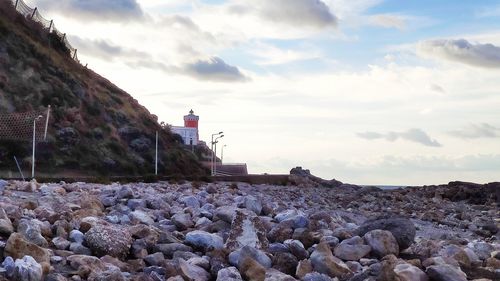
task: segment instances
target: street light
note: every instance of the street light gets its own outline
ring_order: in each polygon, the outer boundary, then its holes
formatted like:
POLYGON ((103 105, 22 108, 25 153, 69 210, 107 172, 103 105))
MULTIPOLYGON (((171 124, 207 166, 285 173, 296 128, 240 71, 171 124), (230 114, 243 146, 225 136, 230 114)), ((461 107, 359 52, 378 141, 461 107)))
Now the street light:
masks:
POLYGON ((213 172, 213 176, 217 175, 216 174, 216 170, 217 164, 216 162, 217 148, 218 139, 222 138, 223 137, 225 136, 223 135, 221 135, 217 137, 214 142, 214 154, 215 156, 214 161, 213 172))
POLYGON ((34 118, 33 123, 33 140, 32 157, 32 178, 34 179, 35 160, 35 156, 36 138, 36 121, 37 121, 44 116, 40 115, 38 117, 34 118))
POLYGON ((211 175, 214 175, 214 158, 215 160, 214 153, 214 136, 221 135, 223 134, 222 130, 221 132, 217 133, 211 135, 211 175))
POLYGON ((221 164, 223 164, 224 149, 225 146, 226 148, 227 144, 224 144, 221 149, 221 164))

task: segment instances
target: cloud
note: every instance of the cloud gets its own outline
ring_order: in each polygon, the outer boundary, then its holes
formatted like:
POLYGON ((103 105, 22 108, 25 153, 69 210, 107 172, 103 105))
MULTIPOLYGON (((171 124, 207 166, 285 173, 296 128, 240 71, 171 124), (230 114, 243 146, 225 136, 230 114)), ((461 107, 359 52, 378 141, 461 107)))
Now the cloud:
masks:
POLYGON ((118 57, 127 58, 135 58, 139 57, 143 58, 147 58, 149 55, 146 53, 135 50, 127 49, 120 46, 115 45, 107 41, 100 39, 93 40, 81 38, 77 36, 71 36, 70 39, 71 43, 78 49, 80 53, 84 53, 86 55, 102 59, 109 60, 113 60, 118 57))
POLYGON ((413 128, 403 132, 389 132, 384 134, 376 132, 369 132, 357 133, 357 136, 369 140, 384 139, 392 142, 397 140, 402 139, 422 144, 423 145, 433 147, 441 147, 442 145, 437 141, 433 139, 426 133, 420 129, 413 128))
POLYGON ((87 20, 100 21, 113 21, 126 22, 135 19, 140 19, 144 17, 144 13, 141 7, 136 0, 60 0, 56 1, 52 0, 38 0, 38 6, 44 9, 56 11, 70 17, 76 17, 87 20))
POLYGON ((406 20, 407 22, 407 17, 401 15, 385 14, 379 14, 375 15, 369 16, 369 22, 373 25, 374 25, 386 28, 396 28, 401 30, 406 28, 407 25, 406 20))
POLYGON ((500 68, 500 47, 490 44, 479 44, 481 43, 474 44, 464 39, 453 40, 451 39, 441 39, 437 40, 432 40, 422 41, 417 44, 417 54, 423 57, 435 58, 445 60, 458 62, 474 66, 489 68, 500 68))
POLYGON ((184 71, 189 75, 196 78, 201 80, 205 80, 225 82, 242 82, 247 80, 247 77, 244 76, 237 67, 229 65, 222 60, 221 58, 217 57, 212 57, 207 60, 199 60, 193 63, 188 64, 184 67, 184 71))
POLYGON ((214 56, 207 59, 202 59, 189 63, 185 63, 179 66, 166 64, 152 60, 140 60, 133 62, 127 63, 130 67, 137 68, 135 67, 142 68, 157 69, 172 74, 177 74, 186 75, 199 80, 217 82, 245 82, 251 80, 241 72, 238 67, 227 64, 225 61, 218 57, 214 56))
POLYGON ((480 124, 472 124, 467 127, 463 128, 459 130, 451 131, 450 134, 456 137, 466 139, 489 138, 500 138, 500 128, 491 125, 486 123, 482 123, 480 124))
POLYGON ((332 14, 328 6, 323 2, 319 0, 275 0, 271 1, 267 0, 259 0, 255 6, 258 14, 263 18, 271 22, 282 23, 293 25, 297 25, 297 24, 321 28, 329 26, 336 26, 337 22, 337 18, 332 14))

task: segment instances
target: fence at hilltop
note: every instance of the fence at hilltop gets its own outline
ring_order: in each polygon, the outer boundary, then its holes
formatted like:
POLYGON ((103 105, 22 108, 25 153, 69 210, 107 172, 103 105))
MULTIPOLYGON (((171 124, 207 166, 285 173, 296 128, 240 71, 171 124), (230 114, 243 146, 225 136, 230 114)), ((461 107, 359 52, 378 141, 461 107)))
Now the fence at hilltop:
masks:
POLYGON ((81 63, 78 58, 78 53, 77 55, 78 50, 71 45, 67 38, 66 33, 61 32, 56 28, 53 20, 49 20, 43 17, 39 12, 37 7, 33 8, 29 7, 23 0, 6 0, 11 2, 15 9, 19 13, 25 17, 34 21, 38 23, 49 33, 53 33, 59 37, 61 41, 69 51, 71 58, 75 60, 76 62, 81 63))

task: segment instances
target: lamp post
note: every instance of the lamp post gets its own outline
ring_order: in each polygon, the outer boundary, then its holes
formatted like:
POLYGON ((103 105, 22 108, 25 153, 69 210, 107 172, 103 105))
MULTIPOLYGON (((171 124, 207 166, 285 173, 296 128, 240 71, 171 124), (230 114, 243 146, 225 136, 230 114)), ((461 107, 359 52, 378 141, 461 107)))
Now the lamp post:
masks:
POLYGON ((224 144, 221 149, 221 165, 223 163, 224 149, 225 146, 226 148, 227 144, 224 144))
POLYGON ((36 121, 37 121, 44 116, 40 115, 38 117, 34 118, 33 123, 33 139, 32 156, 32 178, 34 179, 35 160, 35 156, 36 138, 36 121))
POLYGON ((221 132, 217 133, 211 135, 211 174, 213 177, 214 173, 214 158, 215 160, 214 153, 214 136, 221 135, 223 134, 222 130, 221 132))
POLYGON ((218 139, 222 138, 223 137, 225 136, 223 135, 221 135, 217 137, 214 142, 214 155, 215 155, 214 159, 213 172, 213 176, 217 175, 216 174, 217 164, 216 158, 218 157, 216 157, 217 153, 217 147, 218 139))

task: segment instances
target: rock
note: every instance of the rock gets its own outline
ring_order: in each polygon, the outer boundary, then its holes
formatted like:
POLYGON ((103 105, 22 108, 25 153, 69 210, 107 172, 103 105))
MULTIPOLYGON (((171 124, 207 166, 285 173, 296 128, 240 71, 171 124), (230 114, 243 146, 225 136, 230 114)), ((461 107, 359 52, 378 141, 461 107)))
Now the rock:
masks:
POLYGON ((260 201, 258 199, 251 195, 248 195, 244 197, 244 204, 245 208, 255 213, 256 215, 260 215, 262 211, 262 205, 260 201))
POLYGON ((263 281, 265 280, 266 268, 264 267, 258 262, 256 260, 249 256, 243 256, 238 267, 244 278, 248 281, 263 281))
POLYGON ((14 274, 15 266, 15 262, 13 258, 9 256, 8 255, 2 263, 2 266, 5 270, 7 277, 12 277, 14 274))
POLYGON ((470 268, 471 266, 471 260, 469 256, 465 250, 460 247, 456 245, 448 245, 446 246, 445 246, 438 252, 439 256, 444 257, 452 258, 457 261, 462 268, 470 268))
POLYGON ((249 256, 264 267, 266 268, 270 268, 272 264, 271 260, 264 252, 254 248, 247 246, 246 246, 230 253, 228 258, 230 264, 239 268, 239 264, 244 257, 249 256))
POLYGON ((224 268, 218 271, 216 281, 243 281, 243 280, 237 268, 233 267, 226 267, 228 268, 224 268))
POLYGON ((19 222, 18 228, 17 231, 23 235, 25 240, 41 247, 47 248, 48 247, 48 243, 46 239, 42 236, 40 226, 35 220, 28 220, 24 219, 19 222))
POLYGON ((371 248, 372 253, 380 258, 390 254, 399 255, 399 247, 397 242, 391 232, 383 230, 376 229, 368 232, 363 236, 366 242, 371 248))
POLYGON ((272 260, 273 268, 274 268, 280 271, 289 275, 294 275, 296 271, 296 268, 298 264, 298 261, 296 257, 290 253, 277 253, 277 254, 273 256, 272 260))
POLYGON ((431 281, 467 281, 467 277, 465 273, 464 273, 460 270, 450 265, 444 264, 440 264, 442 265, 435 265, 431 266, 426 269, 426 272, 431 281))
POLYGON ((285 240, 284 243, 288 248, 291 253, 299 260, 302 260, 308 258, 309 255, 303 244, 299 241, 298 240, 288 239, 290 240, 285 240))
POLYGON ((117 196, 118 199, 130 199, 134 197, 134 193, 132 189, 130 187, 126 186, 122 186, 119 191, 118 191, 116 196, 117 196))
POLYGON ((55 247, 60 250, 65 250, 70 246, 71 242, 61 237, 57 237, 53 239, 52 240, 52 245, 53 243, 55 247))
POLYGON ((42 266, 38 263, 30 256, 25 256, 21 259, 17 259, 15 262, 13 275, 12 276, 14 280, 25 281, 42 281, 43 273, 42 266))
POLYGON ((203 231, 196 230, 189 232, 186 236, 186 243, 191 245, 197 248, 201 248, 205 250, 205 251, 209 251, 215 249, 222 249, 224 246, 223 240, 220 236, 203 231))
POLYGON ((14 229, 11 221, 5 212, 6 211, 2 208, 0 208, 0 235, 3 236, 9 236, 13 231, 14 233, 14 229))
POLYGON ((268 234, 267 236, 270 242, 283 242, 288 239, 292 238, 292 235, 294 231, 292 227, 293 225, 293 221, 291 220, 285 220, 274 226, 268 234))
POLYGON ((193 227, 194 224, 189 214, 180 213, 175 215, 171 218, 173 220, 172 221, 177 228, 178 229, 182 231, 187 229, 193 227))
POLYGON ((306 215, 302 212, 294 209, 288 209, 290 210, 286 210, 277 214, 276 215, 274 218, 277 222, 280 222, 291 219, 293 220, 293 218, 300 215, 300 216, 304 216, 306 215))
POLYGON ((75 254, 78 255, 92 255, 92 251, 87 247, 86 247, 81 244, 74 242, 70 244, 69 249, 71 251, 75 254))
POLYGON ((168 244, 159 244, 155 245, 155 251, 160 252, 164 254, 166 258, 172 258, 175 252, 182 251, 188 252, 192 252, 193 250, 192 248, 183 244, 179 243, 172 243, 168 244))
POLYGON ((312 265, 309 260, 302 260, 300 261, 299 261, 297 266, 295 276, 300 279, 304 278, 307 274, 313 272, 313 268, 312 265))
POLYGON ((354 237, 344 240, 340 244, 335 247, 334 252, 335 256, 343 260, 357 261, 369 254, 371 250, 370 246, 364 244, 364 242, 362 238, 358 236, 354 236, 354 237))
POLYGON ((182 197, 179 201, 183 203, 186 207, 191 207, 197 209, 201 207, 201 205, 198 199, 194 196, 184 196, 186 197, 182 197))
POLYGON ((268 269, 265 274, 265 281, 295 281, 298 280, 289 275, 283 273, 277 270, 270 268, 272 269, 268 269))
POLYGON ((399 277, 400 281, 428 281, 429 279, 425 273, 422 270, 415 266, 409 264, 403 263, 395 266, 394 270, 395 276, 399 277))
POLYGON ((351 273, 351 272, 347 265, 338 258, 334 257, 328 245, 324 243, 320 243, 313 252, 310 257, 310 261, 315 271, 326 274, 331 277, 336 277, 343 278, 351 273))
POLYGON ((44 266, 50 264, 50 256, 49 252, 45 249, 36 245, 25 240, 21 234, 17 233, 13 233, 7 241, 4 252, 4 256, 10 256, 15 259, 21 259, 25 256, 29 256, 33 257, 36 261, 44 266))
POLYGON ((215 210, 214 213, 214 221, 217 220, 221 220, 231 224, 235 215, 236 215, 236 208, 229 206, 223 206, 225 207, 220 207, 215 210))
POLYGON ((136 210, 132 212, 129 215, 132 220, 135 220, 143 224, 148 225, 153 225, 154 223, 154 219, 150 217, 147 213, 144 212, 139 210, 136 210))
POLYGON ((302 281, 336 281, 339 279, 335 278, 336 279, 331 278, 327 275, 316 272, 312 272, 305 275, 301 280, 302 281))
POLYGON ((159 252, 156 252, 156 253, 148 255, 144 257, 144 261, 148 264, 154 266, 159 266, 165 259, 163 253, 159 252))
POLYGON ((266 235, 266 231, 262 223, 258 217, 254 215, 244 212, 237 210, 231 225, 231 230, 230 230, 228 239, 226 241, 225 246, 229 251, 233 251, 238 249, 244 246, 249 246, 253 248, 262 249, 266 249, 268 246, 268 241, 266 235))
POLYGON ((181 259, 179 259, 179 270, 182 276, 185 280, 202 281, 208 281, 210 278, 210 274, 202 268, 198 266, 194 265, 192 265, 181 259))
POLYGON ((72 230, 69 235, 69 241, 78 243, 82 244, 85 238, 84 234, 78 230, 72 230))
POLYGON ((85 234, 85 240, 92 252, 98 256, 108 255, 122 259, 126 257, 132 244, 132 238, 129 232, 125 229, 119 228, 115 226, 95 225, 85 234))
POLYGON ((390 231, 398 243, 400 251, 401 250, 407 249, 414 241, 416 233, 416 229, 413 223, 409 220, 405 218, 397 217, 386 216, 382 216, 375 219, 366 221, 355 231, 359 236, 363 236, 369 231, 378 229, 390 231))

